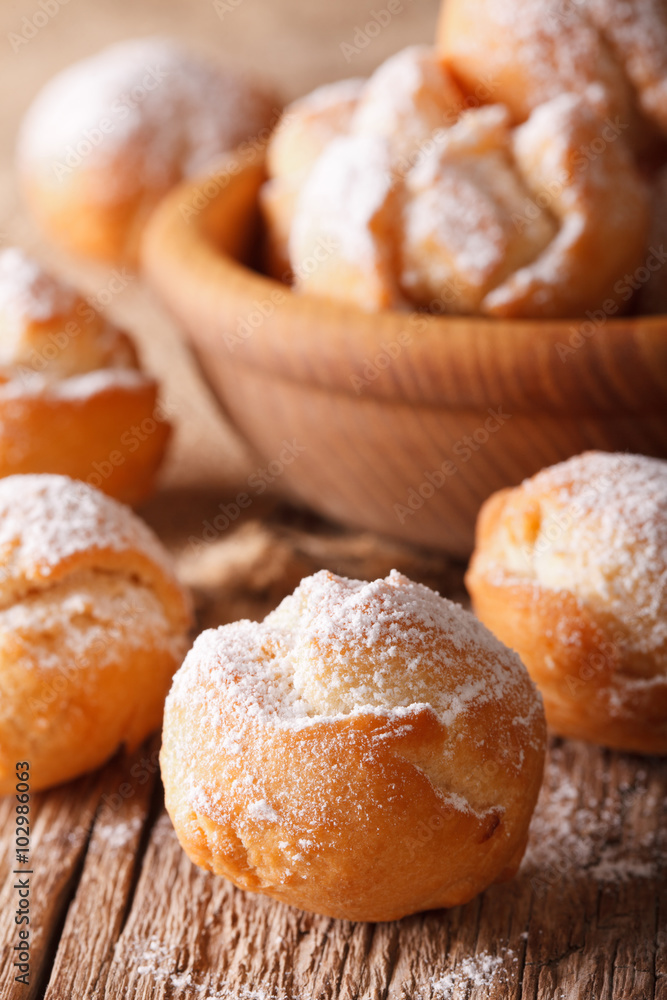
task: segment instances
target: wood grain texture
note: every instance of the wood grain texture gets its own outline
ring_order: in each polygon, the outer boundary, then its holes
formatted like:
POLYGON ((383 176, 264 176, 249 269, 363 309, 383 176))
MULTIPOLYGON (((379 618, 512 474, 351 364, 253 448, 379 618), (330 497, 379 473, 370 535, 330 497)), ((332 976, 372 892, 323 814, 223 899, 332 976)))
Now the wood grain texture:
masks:
MULTIPOLYGON (((580 1000, 665 1000, 667 993, 667 760, 612 753, 580 743, 552 740, 543 789, 531 829, 531 842, 518 878, 492 888, 463 908, 427 913, 389 924, 354 924, 306 914, 262 897, 248 895, 192 865, 181 849, 161 801, 156 738, 129 758, 119 757, 97 774, 34 798, 33 980, 30 990, 12 983, 8 954, 15 939, 12 918, 13 801, 0 799, 1 999, 97 1000, 117 998, 207 1000, 580 1000)), ((209 508, 191 502, 190 519, 171 519, 165 499, 155 507, 156 524, 168 539, 182 573, 195 585, 200 622, 262 615, 292 589, 295 577, 324 565, 344 573, 373 577, 394 565, 459 599, 463 566, 370 535, 343 533, 286 508, 254 509, 234 529, 194 554, 186 541, 209 508)), ((418 851, 431 835, 427 827, 415 829, 409 849, 418 851)))
POLYGON ((143 260, 147 278, 190 337, 206 377, 232 423, 268 463, 280 461, 285 442, 297 441, 302 447, 298 459, 285 466, 279 487, 330 518, 464 556, 471 552, 476 515, 482 503, 494 490, 519 483, 545 466, 592 448, 667 456, 667 317, 608 319, 589 336, 582 335, 579 321, 507 321, 388 312, 370 315, 340 303, 299 295, 245 266, 255 225, 257 193, 263 178, 261 156, 240 170, 232 158, 211 177, 177 187, 154 214, 145 237, 143 260))
MULTIPOLYGON (((34 917, 43 944, 33 990, 11 985, 3 952, 2 998, 192 998, 239 1000, 350 1000, 354 998, 538 1000, 662 1000, 666 995, 667 761, 616 754, 574 743, 552 741, 543 791, 534 822, 531 845, 518 879, 490 889, 465 907, 428 913, 387 925, 351 924, 305 914, 264 898, 251 896, 194 867, 182 852, 165 812, 149 807, 155 779, 143 781, 141 760, 154 760, 155 741, 129 760, 115 760, 84 789, 79 782, 40 798, 40 830, 48 813, 50 836, 36 837, 34 850, 37 896, 45 901, 34 917), (104 808, 127 780, 134 790, 118 808, 104 808), (88 837, 78 818, 94 806, 101 808, 88 837)), ((11 835, 3 803, 3 853, 11 835)), ((5 917, 8 887, 6 879, 2 897, 5 917)), ((429 831, 414 831, 417 840, 429 831)))
MULTIPOLYGON (((534 829, 533 853, 517 881, 493 889, 463 909, 429 914, 386 926, 350 925, 304 915, 274 903, 244 895, 192 867, 178 847, 159 802, 159 784, 126 782, 136 791, 111 818, 105 809, 136 762, 116 760, 96 775, 33 798, 35 881, 33 983, 30 989, 13 985, 9 955, 14 939, 12 882, 13 802, 0 799, 0 997, 4 1000, 157 998, 195 1000, 318 1000, 322 998, 450 998, 445 976, 454 969, 479 967, 484 950, 500 959, 488 987, 468 988, 464 976, 450 1000, 580 1000, 667 1000, 666 762, 606 754, 577 744, 555 744, 534 829), (600 882, 599 858, 624 857, 636 875, 622 881, 600 882), (573 828, 572 811, 585 796, 596 798, 573 828)), ((15 135, 20 118, 36 90, 57 70, 115 40, 141 34, 170 33, 246 67, 259 66, 291 98, 326 80, 368 71, 401 46, 430 38, 439 0, 403 4, 403 13, 348 65, 340 49, 382 4, 371 0, 340 0, 335 4, 304 4, 302 0, 242 0, 223 21, 209 0, 71 0, 25 48, 13 53, 6 38, 38 10, 33 0, 14 0, 0 7, 0 26, 5 52, 0 62, 0 83, 11 98, 0 104, 0 242, 28 245, 93 297, 106 291, 111 276, 44 246, 21 211, 13 167, 15 135)), ((146 511, 163 537, 201 535, 203 523, 233 498, 256 467, 218 416, 180 340, 178 331, 135 280, 110 305, 109 314, 137 336, 149 367, 166 383, 166 399, 180 428, 167 476, 171 494, 158 496, 146 511)), ((208 586, 204 610, 211 619, 250 613, 253 602, 264 610, 290 575, 277 562, 269 579, 259 572, 241 588, 237 578, 208 586)), ((420 365, 417 386, 421 394, 445 384, 448 392, 470 393, 477 358, 469 366, 420 365)), ((388 369, 361 394, 379 404, 410 388, 417 367, 403 374, 399 365, 388 369)), ((315 376, 325 388, 332 360, 322 337, 317 360, 295 353, 286 381, 315 376)), ((317 337, 318 325, 307 315, 266 338, 276 345, 297 336, 304 345, 317 337)), ((537 400, 551 391, 549 383, 525 383, 504 363, 503 386, 537 400)), ((655 354, 654 332, 632 342, 629 359, 645 358, 644 371, 663 371, 655 354)), ((346 536, 320 561, 337 571, 364 574, 347 556, 346 536)), ((337 326, 361 367, 374 334, 337 326)), ((266 517, 276 503, 253 493, 250 515, 266 517)), ((556 412, 545 454, 558 453, 562 445, 556 412)), ((591 357, 576 376, 587 389, 597 386, 591 357)), ((427 580, 459 598, 455 579, 427 580)), ((613 385, 624 375, 621 354, 610 373, 613 385)), ((420 556, 416 549, 404 570, 416 577, 420 556)), ((239 287, 244 299, 232 321, 247 314, 247 288, 239 287)), ((264 391, 260 372, 243 389, 264 391)), ((272 369, 282 362, 278 350, 265 361, 272 369)), ((653 373, 649 398, 663 391, 653 373)), ((593 427, 583 431, 593 443, 603 433, 593 427)), ((236 380, 233 355, 224 360, 236 380)), ((391 559, 401 568, 401 553, 391 550, 391 559)), ((256 560, 265 570, 267 561, 263 549, 256 560)), ((303 418, 296 434, 301 435, 311 420, 303 418)), ((232 530, 219 533, 221 546, 232 530)))

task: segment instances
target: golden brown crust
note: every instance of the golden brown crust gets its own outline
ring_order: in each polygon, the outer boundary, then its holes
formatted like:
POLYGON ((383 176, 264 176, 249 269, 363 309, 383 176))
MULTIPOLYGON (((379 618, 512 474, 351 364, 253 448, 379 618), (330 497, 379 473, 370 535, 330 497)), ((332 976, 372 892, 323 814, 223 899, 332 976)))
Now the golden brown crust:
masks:
POLYGON ((177 676, 166 706, 161 762, 167 806, 182 845, 194 861, 240 886, 315 912, 346 919, 391 920, 415 911, 464 903, 493 881, 512 877, 520 862, 542 775, 544 726, 541 708, 519 661, 510 656, 461 609, 442 601, 442 618, 416 627, 416 601, 426 601, 437 618, 441 598, 395 574, 373 584, 345 581, 323 572, 307 580, 261 625, 243 622, 201 635, 177 676), (432 691, 435 703, 408 703, 424 701, 427 689, 432 691), (404 707, 389 708, 393 697, 404 707))
POLYGON ((79 396, 68 397, 55 391, 4 397, 0 387, 0 477, 21 473, 55 473, 83 480, 125 503, 137 506, 153 493, 157 477, 171 433, 170 426, 164 419, 157 397, 157 383, 150 377, 142 376, 136 379, 96 385, 89 379, 91 391, 86 392, 86 379, 77 380, 84 392, 79 396))
MULTIPOLYGON (((646 547, 632 543, 632 524, 611 525, 621 551, 605 561, 604 547, 611 544, 604 527, 619 518, 619 505, 606 499, 608 484, 646 471, 645 494, 649 495, 648 473, 654 468, 664 485, 643 526, 641 508, 628 505, 628 518, 636 518, 642 528, 652 532, 651 517, 665 519, 658 511, 667 497, 667 475, 656 460, 590 454, 548 470, 518 488, 500 491, 487 501, 479 514, 475 550, 466 579, 476 613, 491 631, 519 653, 543 695, 548 724, 560 734, 626 750, 645 753, 667 753, 667 657, 660 624, 660 601, 664 602, 665 580, 646 559, 646 547), (647 586, 657 612, 641 606, 625 563, 625 556, 634 563, 638 574, 647 576, 639 593, 647 586), (611 582, 602 584, 602 598, 582 581, 588 563, 591 580, 598 570, 611 582), (554 571, 563 580, 571 573, 571 584, 549 585, 554 571), (603 594, 605 589, 622 594, 615 603, 603 594), (576 541, 567 539, 577 529, 576 541)), ((641 501, 641 479, 634 481, 627 492, 641 501)))
POLYGON ((21 252, 12 248, 0 253, 0 330, 4 336, 0 351, 0 477, 20 473, 56 473, 83 480, 122 501, 136 505, 151 494, 172 431, 158 400, 158 383, 140 370, 136 349, 128 335, 114 327, 83 298, 21 252))
POLYGON ((0 563, 3 571, 0 592, 0 795, 12 791, 16 760, 29 760, 32 786, 35 791, 70 779, 100 765, 121 746, 134 748, 160 724, 164 699, 172 676, 185 650, 191 618, 190 600, 174 575, 167 555, 154 535, 130 510, 84 484, 61 476, 12 476, 0 482, 0 563))

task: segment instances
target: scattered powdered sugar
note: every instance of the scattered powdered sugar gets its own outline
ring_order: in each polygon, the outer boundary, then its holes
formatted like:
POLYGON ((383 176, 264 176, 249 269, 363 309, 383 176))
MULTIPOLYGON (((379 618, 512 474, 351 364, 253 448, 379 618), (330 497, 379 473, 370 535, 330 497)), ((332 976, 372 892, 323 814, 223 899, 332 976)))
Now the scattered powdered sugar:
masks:
POLYGON ((53 570, 71 557, 86 551, 139 552, 174 580, 173 571, 168 555, 155 535, 129 508, 81 482, 57 475, 15 475, 0 480, 0 590, 1 604, 15 599, 15 591, 46 584, 53 570))
POLYGON ((248 813, 253 819, 265 822, 278 822, 279 816, 275 809, 268 803, 266 799, 259 799, 249 804, 248 809, 248 813))
POLYGON ((667 803, 662 786, 647 785, 647 772, 636 770, 633 785, 617 785, 601 806, 602 789, 591 791, 591 781, 568 772, 568 746, 555 743, 548 754, 544 782, 531 824, 529 844, 521 867, 521 876, 529 878, 534 892, 541 896, 560 883, 584 880, 607 884, 661 878, 667 870, 667 845, 661 832, 664 828, 663 816, 667 803), (640 839, 634 831, 640 819, 647 832, 640 839))
POLYGON ((252 84, 236 74, 202 60, 175 41, 158 37, 123 41, 63 70, 42 89, 26 115, 19 139, 19 157, 24 169, 41 171, 43 181, 54 186, 72 173, 67 160, 82 163, 83 167, 118 166, 114 173, 106 173, 94 192, 97 198, 111 202, 149 183, 168 185, 180 176, 189 176, 209 167, 219 157, 268 125, 275 111, 269 98, 252 84))
MULTIPOLYGON (((435 1000, 464 1000, 470 988, 488 987, 498 981, 506 981, 506 959, 500 956, 496 956, 484 951, 473 956, 464 958, 455 968, 440 977, 433 978, 431 982, 431 997, 435 1000)), ((509 948, 505 954, 510 957, 514 954, 509 948)))
MULTIPOLYGON (((142 954, 138 955, 136 970, 138 975, 145 975, 150 974, 153 979, 161 981, 167 979, 176 974, 176 969, 178 964, 179 950, 176 946, 164 944, 158 937, 151 937, 146 943, 142 954)), ((117 942, 116 949, 118 949, 121 942, 117 942)))
MULTIPOLYGON (((153 982, 163 984, 178 996, 195 997, 199 1000, 302 1000, 302 998, 271 985, 240 985, 230 986, 224 983, 214 983, 210 980, 202 982, 200 972, 193 970, 179 971, 178 967, 182 959, 182 949, 167 944, 156 936, 151 936, 147 941, 136 944, 136 954, 132 956, 137 974, 150 977, 153 982)), ((125 964, 127 960, 125 953, 126 940, 116 943, 117 959, 125 964)))
POLYGON ((99 822, 95 823, 94 836, 102 842, 103 850, 115 850, 126 847, 135 841, 143 826, 143 820, 141 816, 136 816, 123 822, 117 821, 99 822))

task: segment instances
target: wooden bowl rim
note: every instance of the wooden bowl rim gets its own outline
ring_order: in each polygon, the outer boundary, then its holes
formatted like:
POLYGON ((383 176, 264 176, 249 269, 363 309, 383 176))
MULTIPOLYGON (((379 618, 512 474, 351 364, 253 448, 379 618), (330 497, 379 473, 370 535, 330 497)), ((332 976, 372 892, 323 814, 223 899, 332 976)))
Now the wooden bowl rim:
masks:
MULTIPOLYGON (((656 390, 667 398, 667 315, 607 317, 588 338, 579 329, 592 317, 560 320, 503 320, 487 317, 440 316, 416 311, 367 313, 348 304, 296 293, 288 286, 241 263, 235 240, 247 250, 247 234, 224 235, 222 244, 219 238, 226 214, 240 196, 247 200, 245 218, 257 214, 257 191, 265 175, 263 162, 256 160, 239 168, 233 156, 212 172, 174 187, 152 215, 145 234, 142 256, 144 272, 189 331, 196 345, 204 351, 214 348, 225 324, 252 314, 247 310, 278 299, 283 323, 261 322, 246 341, 238 343, 230 354, 230 363, 248 365, 280 377, 353 394, 352 376, 374 362, 413 325, 419 333, 404 347, 426 379, 416 395, 403 385, 395 364, 392 379, 374 379, 364 389, 364 395, 439 405, 439 391, 428 391, 428 367, 456 370, 467 356, 463 382, 476 370, 480 388, 449 386, 445 402, 458 407, 494 402, 483 390, 484 383, 503 370, 509 387, 513 370, 532 368, 548 373, 536 388, 531 405, 539 409, 550 404, 544 393, 550 371, 559 377, 558 367, 569 368, 568 379, 585 385, 596 365, 617 359, 611 380, 617 383, 628 369, 628 348, 649 360, 640 376, 645 380, 655 374, 646 405, 655 410, 656 390), (183 205, 204 205, 186 219, 183 205), (582 343, 568 352, 572 337, 578 333, 582 343), (349 359, 350 371, 341 372, 340 357, 349 359), (565 351, 566 361, 555 360, 559 348, 565 351), (595 336, 603 326, 604 337, 595 336)), ((602 398, 588 400, 588 410, 610 409, 602 398)), ((634 394, 641 397, 641 390, 635 385, 634 394)))

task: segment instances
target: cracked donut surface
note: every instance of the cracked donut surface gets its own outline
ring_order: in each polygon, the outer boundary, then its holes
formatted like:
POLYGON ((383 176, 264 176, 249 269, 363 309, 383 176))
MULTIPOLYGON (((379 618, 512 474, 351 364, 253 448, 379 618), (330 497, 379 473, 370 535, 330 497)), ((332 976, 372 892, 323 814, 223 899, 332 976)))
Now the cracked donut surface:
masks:
POLYGON ((478 616, 502 639, 518 651, 543 694, 548 722, 558 733, 622 749, 646 753, 667 753, 667 462, 643 456, 590 452, 544 470, 518 487, 494 494, 483 507, 478 520, 476 546, 466 580, 478 616))
POLYGON ((542 704, 520 660, 463 609, 395 572, 372 583, 348 580, 324 571, 308 578, 261 623, 242 621, 202 633, 178 673, 167 701, 161 759, 167 806, 180 841, 192 860, 248 890, 264 893, 304 909, 348 919, 389 920, 418 910, 464 903, 492 882, 512 876, 520 863, 542 774, 545 735, 542 704))
POLYGON ((58 784, 98 767, 122 746, 132 750, 160 724, 165 694, 186 648, 191 616, 189 598, 176 580, 166 552, 151 531, 131 510, 82 483, 52 475, 18 475, 0 480, 0 795, 14 789, 16 760, 28 760, 34 791, 58 784))

